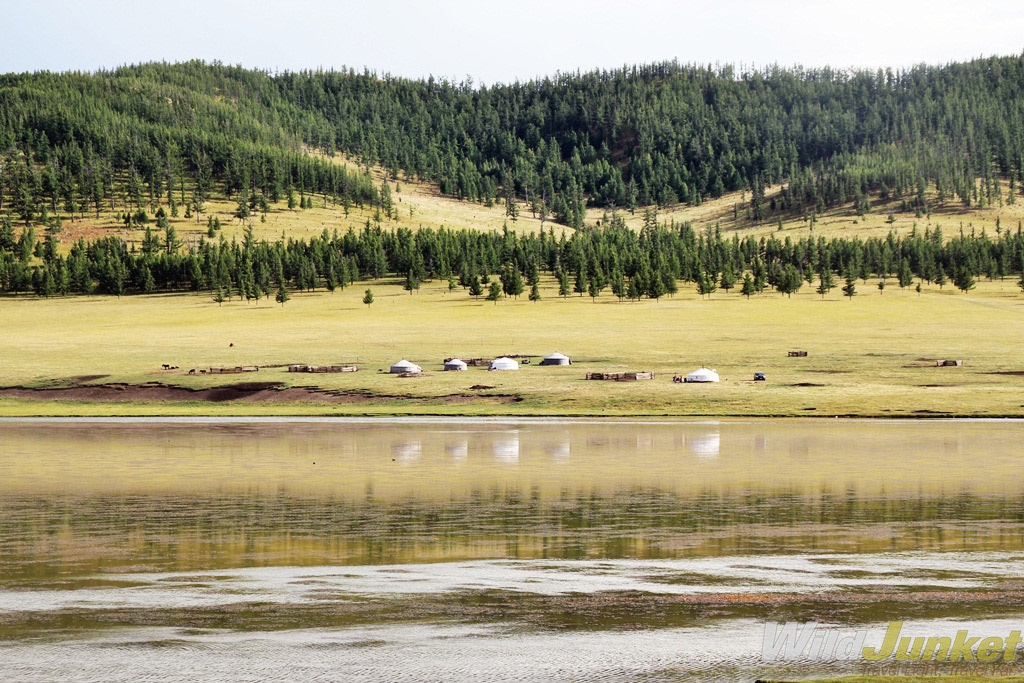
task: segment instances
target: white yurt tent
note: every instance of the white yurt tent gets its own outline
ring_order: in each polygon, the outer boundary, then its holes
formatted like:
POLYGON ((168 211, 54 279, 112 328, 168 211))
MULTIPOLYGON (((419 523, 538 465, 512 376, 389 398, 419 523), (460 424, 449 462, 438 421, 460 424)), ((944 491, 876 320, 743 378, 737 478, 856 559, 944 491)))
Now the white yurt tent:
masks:
POLYGON ((394 374, 413 373, 418 373, 422 372, 421 367, 404 359, 393 364, 390 368, 390 373, 394 374))
POLYGON ((685 380, 688 383, 700 383, 719 382, 720 380, 719 375, 716 370, 710 370, 706 368, 701 368, 689 374, 685 380))
POLYGON ((571 360, 566 355, 559 353, 554 353, 541 360, 540 364, 543 366, 549 366, 556 365, 560 366, 565 365, 571 365, 571 360))
POLYGON ((506 357, 501 357, 496 359, 495 359, 490 363, 489 370, 519 370, 519 364, 516 360, 506 357))
POLYGON ((467 364, 459 358, 453 358, 444 362, 444 371, 463 371, 467 370, 467 364))

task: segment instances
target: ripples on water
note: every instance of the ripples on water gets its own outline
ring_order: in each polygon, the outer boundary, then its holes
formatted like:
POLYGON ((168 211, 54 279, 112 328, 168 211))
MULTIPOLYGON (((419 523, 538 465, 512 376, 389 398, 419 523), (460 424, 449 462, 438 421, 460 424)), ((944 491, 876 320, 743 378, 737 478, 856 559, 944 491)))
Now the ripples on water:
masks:
POLYGON ((1024 553, 1020 426, 1016 423, 792 421, 712 424, 402 423, 0 424, 0 677, 19 679, 165 678, 334 680, 357 677, 384 680, 463 679, 752 679, 753 675, 842 671, 845 665, 798 663, 790 670, 759 661, 764 619, 825 619, 838 624, 879 624, 895 618, 1011 618, 1017 614, 1024 553))

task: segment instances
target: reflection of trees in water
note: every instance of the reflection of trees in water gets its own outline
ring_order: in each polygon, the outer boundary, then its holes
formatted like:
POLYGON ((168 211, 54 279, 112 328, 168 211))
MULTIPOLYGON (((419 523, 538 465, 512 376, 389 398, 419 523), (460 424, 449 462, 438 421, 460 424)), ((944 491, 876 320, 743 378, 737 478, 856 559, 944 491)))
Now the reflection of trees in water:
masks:
POLYGON ((234 495, 184 496, 140 495, 114 497, 6 499, 0 506, 0 576, 49 575, 69 570, 87 573, 113 567, 230 567, 256 564, 409 562, 470 557, 645 558, 809 551, 870 552, 940 549, 975 550, 1024 550, 1024 502, 1016 498, 985 497, 963 494, 945 499, 884 495, 862 498, 850 490, 709 490, 686 496, 654 488, 630 488, 617 491, 564 490, 560 496, 544 497, 537 488, 497 486, 477 489, 464 496, 440 501, 414 498, 394 500, 315 498, 254 492, 234 495))

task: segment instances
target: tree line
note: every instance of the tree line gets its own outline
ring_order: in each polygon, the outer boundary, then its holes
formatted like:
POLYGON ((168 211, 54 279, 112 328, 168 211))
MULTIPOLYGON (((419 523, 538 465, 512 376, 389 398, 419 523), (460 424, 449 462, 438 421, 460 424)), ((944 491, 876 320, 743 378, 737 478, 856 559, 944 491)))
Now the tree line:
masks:
POLYGON ((653 210, 646 211, 642 230, 628 229, 619 213, 606 214, 600 225, 557 236, 552 229, 520 235, 510 230, 483 232, 465 229, 384 229, 377 227, 323 233, 310 239, 256 240, 250 226, 241 240, 201 239, 192 248, 178 240, 171 225, 160 234, 147 227, 139 244, 129 244, 119 237, 75 241, 67 255, 59 254, 57 238, 50 232, 39 240, 31 226, 16 234, 9 218, 0 219, 0 293, 35 293, 41 296, 196 291, 210 291, 219 302, 234 296, 250 300, 296 291, 341 290, 356 281, 398 277, 412 295, 426 279, 447 281, 449 290, 465 289, 469 296, 520 296, 528 287, 532 298, 541 298, 537 284, 541 273, 554 277, 560 295, 598 296, 609 290, 621 299, 658 298, 677 292, 681 283, 693 286, 703 295, 736 289, 747 297, 773 288, 787 295, 815 282, 823 296, 836 286, 836 277, 845 279, 847 295, 855 295, 857 280, 893 278, 900 287, 910 287, 915 280, 971 290, 978 279, 1019 275, 1024 288, 1024 233, 1018 223, 1015 230, 998 227, 995 235, 961 229, 948 238, 940 227, 882 238, 773 237, 724 237, 718 229, 697 232, 689 223, 659 222, 653 210))

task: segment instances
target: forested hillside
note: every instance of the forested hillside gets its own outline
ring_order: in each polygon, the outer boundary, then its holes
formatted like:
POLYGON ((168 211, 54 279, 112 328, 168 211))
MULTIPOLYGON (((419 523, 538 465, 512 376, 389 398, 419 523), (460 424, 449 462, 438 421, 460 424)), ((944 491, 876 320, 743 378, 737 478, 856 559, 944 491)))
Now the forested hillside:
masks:
POLYGON ((488 87, 342 71, 275 74, 200 62, 140 65, 93 73, 7 75, 0 77, 0 213, 30 225, 45 212, 69 215, 116 206, 193 210, 213 193, 247 197, 251 204, 316 193, 345 204, 379 201, 372 180, 307 151, 342 152, 393 173, 438 183, 442 191, 458 198, 489 203, 517 196, 536 212, 580 228, 585 207, 691 203, 748 188, 751 213, 756 220, 775 210, 808 214, 848 202, 866 203, 868 192, 905 197, 909 205, 926 212, 926 188, 934 188, 940 201, 954 196, 966 206, 1016 200, 1024 171, 1024 57, 1016 56, 898 71, 859 72, 772 69, 740 74, 731 69, 663 63, 488 87), (766 184, 784 184, 778 195, 765 198, 766 184))

